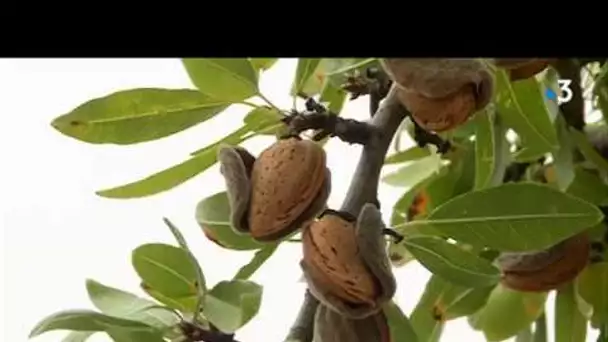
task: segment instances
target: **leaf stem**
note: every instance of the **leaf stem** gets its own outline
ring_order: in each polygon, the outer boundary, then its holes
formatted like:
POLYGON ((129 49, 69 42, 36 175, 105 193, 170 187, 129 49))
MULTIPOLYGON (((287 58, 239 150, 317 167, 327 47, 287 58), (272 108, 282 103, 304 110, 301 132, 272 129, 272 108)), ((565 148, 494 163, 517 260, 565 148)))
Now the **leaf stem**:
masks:
POLYGON ((263 106, 250 102, 246 101, 240 101, 242 102, 238 102, 238 104, 242 104, 247 106, 255 108, 259 108, 263 106))
POLYGON ((281 113, 283 113, 283 111, 278 107, 264 95, 260 92, 257 95, 259 98, 263 100, 267 104, 278 112, 281 113))

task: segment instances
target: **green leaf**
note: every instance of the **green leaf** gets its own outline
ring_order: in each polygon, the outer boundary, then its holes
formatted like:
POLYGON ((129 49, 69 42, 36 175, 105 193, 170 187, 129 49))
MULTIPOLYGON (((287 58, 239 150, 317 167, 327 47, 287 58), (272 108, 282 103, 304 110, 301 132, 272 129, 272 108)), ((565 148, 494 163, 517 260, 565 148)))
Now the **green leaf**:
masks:
POLYGON ((166 224, 176 239, 182 250, 184 250, 188 255, 191 261, 194 266, 196 275, 197 297, 197 306, 199 309, 204 301, 204 296, 207 290, 206 280, 203 271, 198 262, 194 254, 193 254, 180 230, 167 218, 163 218, 164 223, 166 224))
POLYGON ((138 329, 118 327, 109 327, 106 332, 110 336, 114 342, 165 342, 162 332, 153 330, 145 329, 138 329))
POLYGON ((273 255, 277 248, 279 244, 271 244, 260 249, 256 251, 253 257, 248 264, 244 265, 237 273, 233 278, 234 279, 247 280, 273 255))
POLYGON ((246 58, 183 58, 182 62, 193 84, 203 93, 218 99, 234 102, 239 102, 258 94, 258 75, 250 60, 246 58))
POLYGON ((391 336, 390 341, 393 342, 418 342, 419 340, 409 320, 397 304, 391 301, 384 306, 383 310, 386 316, 391 336))
POLYGON ((207 295, 203 313, 206 318, 220 330, 226 333, 230 333, 235 331, 243 326, 251 320, 257 313, 261 303, 263 288, 257 284, 253 282, 242 280, 234 280, 230 281, 223 281, 217 284, 207 295))
POLYGON ((270 69, 278 60, 278 58, 249 58, 250 61, 254 68, 261 71, 270 69))
POLYGON ((252 128, 252 132, 253 131, 259 134, 270 135, 275 135, 278 130, 283 126, 281 123, 283 116, 274 109, 269 107, 259 107, 253 109, 245 116, 244 121, 245 125, 252 128), (272 127, 277 127, 273 131, 268 129, 272 127))
POLYGON ((306 85, 310 78, 314 75, 317 68, 322 59, 318 58, 299 58, 298 60, 294 82, 291 93, 294 95, 301 93, 305 93, 309 96, 315 95, 307 92, 306 85))
POLYGON ((196 220, 207 236, 221 246, 225 248, 236 250, 249 250, 260 249, 266 245, 256 241, 248 235, 237 233, 231 226, 229 217, 230 215, 230 206, 226 192, 220 192, 206 198, 199 202, 196 208, 196 220))
POLYGON ((166 244, 156 243, 152 243, 139 246, 132 252, 132 263, 134 268, 141 280, 164 295, 174 298, 193 296, 197 294, 197 277, 195 267, 196 267, 189 255, 184 249, 166 244))
POLYGON ((569 135, 565 120, 561 117, 557 121, 558 136, 560 144, 559 149, 553 152, 554 163, 557 182, 559 189, 563 191, 569 187, 575 177, 573 159, 574 146, 569 135))
POLYGON ((503 70, 498 70, 496 74, 496 100, 497 109, 505 123, 516 131, 522 140, 524 147, 516 157, 517 161, 524 159, 536 159, 543 154, 559 147, 559 143, 557 137, 549 112, 545 104, 542 87, 535 78, 511 82, 507 73, 503 70))
POLYGON ((488 261, 479 257, 474 254, 444 240, 433 236, 415 236, 405 239, 403 242, 409 250, 423 266, 433 273, 453 283, 465 286, 478 287, 490 286, 496 284, 500 279, 500 271, 488 261))
POLYGON ((352 75, 358 72, 360 74, 365 75, 365 70, 369 68, 374 68, 381 69, 380 61, 376 58, 346 58, 342 59, 327 59, 333 62, 327 69, 327 80, 335 86, 339 86, 345 83, 348 75, 352 75))
POLYGON ((162 329, 175 324, 179 321, 177 316, 169 311, 150 307, 157 305, 157 303, 139 297, 133 294, 114 288, 104 285, 91 279, 86 279, 86 286, 89 297, 92 303, 102 312, 109 315, 130 320, 142 322, 150 326, 162 329))
POLYGON ((575 342, 586 341, 587 322, 585 318, 580 312, 575 298, 576 294, 572 283, 570 283, 557 290, 557 294, 555 298, 555 342, 575 342))
POLYGON ((227 135, 222 138, 222 139, 202 148, 190 153, 191 156, 196 156, 204 153, 210 150, 215 150, 220 144, 237 145, 246 140, 256 135, 251 131, 256 128, 248 125, 244 125, 227 135))
POLYGON ((88 340, 91 336, 95 334, 95 332, 83 331, 72 331, 67 335, 63 338, 61 342, 84 342, 88 340))
POLYGON ((125 319, 110 316, 89 310, 66 310, 48 316, 39 322, 31 331, 29 337, 31 338, 46 332, 57 330, 87 331, 92 332, 106 331, 112 327, 121 327, 127 329, 154 329, 143 323, 125 319))
POLYGON ((242 127, 222 140, 208 146, 203 149, 193 153, 191 158, 181 163, 147 177, 138 181, 108 189, 97 191, 96 194, 102 197, 109 198, 122 199, 139 198, 154 195, 171 189, 185 182, 206 170, 217 162, 217 148, 222 143, 230 143, 237 144, 251 137, 245 134, 250 131, 249 127, 242 127))
POLYGON ((482 189, 490 186, 496 167, 496 160, 497 154, 500 150, 497 141, 499 137, 496 136, 494 121, 495 119, 495 115, 494 111, 487 110, 483 113, 475 118, 477 122, 475 134, 476 138, 475 143, 475 151, 476 155, 475 160, 475 181, 474 185, 475 189, 482 189))
POLYGON ((454 319, 473 314, 485 305, 494 287, 493 286, 485 287, 472 287, 470 288, 453 285, 444 292, 442 298, 444 302, 446 302, 444 311, 445 311, 444 315, 446 320, 454 319))
POLYGON ((184 297, 172 297, 165 295, 144 282, 142 282, 140 286, 144 292, 145 292, 151 297, 170 308, 178 310, 183 313, 194 313, 198 303, 198 295, 194 294, 184 297))
POLYGON ((608 289, 608 262, 602 262, 591 264, 584 269, 578 277, 576 281, 576 289, 578 294, 585 302, 593 307, 593 315, 591 319, 592 325, 597 328, 603 322, 608 322, 608 291, 605 290, 608 289))
POLYGON ((407 164, 406 166, 402 167, 397 170, 390 173, 382 178, 382 181, 392 186, 407 187, 411 187, 434 174, 438 172, 442 165, 442 160, 438 154, 433 154, 429 156, 407 164))
POLYGON ((403 227, 416 226, 423 230, 425 226, 429 226, 458 241, 476 246, 509 251, 523 251, 545 249, 598 223, 603 217, 601 211, 595 206, 571 195, 563 193, 548 186, 535 183, 507 183, 500 186, 472 192, 455 197, 437 208, 426 219, 407 223, 403 227))
POLYGON ((339 115, 345 103, 347 95, 347 92, 343 90, 339 87, 334 85, 330 82, 326 80, 323 85, 320 96, 319 101, 322 103, 326 103, 329 111, 337 115, 339 115))
POLYGON ((482 331, 488 341, 501 341, 514 336, 523 329, 527 327, 539 317, 544 311, 544 305, 546 298, 546 293, 527 293, 514 291, 506 288, 499 284, 492 292, 485 306, 479 311, 471 316, 469 320, 474 329, 482 331), (506 315, 508 315, 508 319, 505 319, 506 315))
POLYGON ((54 119, 51 124, 55 129, 68 136, 84 142, 96 144, 115 144, 122 145, 139 143, 163 138, 184 130, 209 119, 222 112, 228 105, 211 98, 195 90, 185 89, 138 88, 115 92, 106 96, 93 99, 82 104, 70 112, 54 119))
POLYGON ((574 129, 569 131, 570 137, 576 146, 586 159, 591 162, 602 171, 608 171, 608 161, 606 160, 597 152, 584 133, 574 129))
POLYGON ((423 148, 416 146, 414 146, 406 150, 397 152, 394 154, 390 155, 386 158, 384 163, 385 165, 392 164, 400 163, 410 161, 417 160, 431 155, 431 152, 427 148, 423 148))
POLYGON ((608 186, 602 181, 598 175, 591 171, 579 166, 573 169, 574 176, 574 180, 572 181, 567 189, 567 193, 594 204, 599 205, 608 199, 608 186))
POLYGON ((438 342, 446 322, 438 315, 436 304, 448 284, 445 280, 433 275, 429 280, 421 297, 410 316, 410 321, 420 342, 438 342))

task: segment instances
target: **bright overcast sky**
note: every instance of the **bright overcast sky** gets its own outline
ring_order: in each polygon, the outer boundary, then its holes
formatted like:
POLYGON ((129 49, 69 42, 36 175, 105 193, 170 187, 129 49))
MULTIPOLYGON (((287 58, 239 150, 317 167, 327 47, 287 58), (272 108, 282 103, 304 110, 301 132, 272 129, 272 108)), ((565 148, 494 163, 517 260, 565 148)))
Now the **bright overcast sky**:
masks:
MULTIPOLYGON (((209 284, 231 278, 241 265, 248 261, 253 253, 226 251, 207 241, 194 219, 194 207, 200 199, 222 190, 224 184, 216 166, 184 184, 167 192, 143 199, 114 200, 97 197, 94 191, 133 181, 185 160, 189 153, 218 139, 239 126, 247 108, 234 108, 216 118, 173 136, 152 142, 129 146, 95 145, 83 143, 62 135, 49 125, 52 119, 90 99, 128 88, 146 87, 191 88, 191 84, 178 59, 66 59, 8 60, 0 60, 0 103, 2 115, 2 188, 3 278, 0 284, 4 289, 0 303, 2 308, 4 341, 24 342, 35 323, 48 314, 61 310, 75 308, 93 308, 88 300, 84 281, 88 278, 141 295, 138 279, 130 264, 131 250, 141 244, 152 242, 174 243, 174 239, 160 219, 164 216, 170 218, 184 233, 201 264, 209 284)), ((284 244, 252 279, 264 285, 264 296, 259 315, 236 334, 244 342, 281 342, 297 313, 305 289, 298 264, 301 254, 299 245, 284 244)), ((330 206, 339 207, 361 148, 333 140, 327 146, 329 165, 334 175, 330 206)), ((291 97, 287 94, 295 71, 295 60, 282 60, 263 76, 261 88, 279 106, 290 109, 291 97)), ((395 271, 400 284, 395 297, 406 313, 411 312, 430 274, 419 266, 412 264, 395 271)), ((471 330, 465 320, 449 322, 441 341, 468 342, 484 341, 482 334, 471 330)), ((362 119, 367 117, 367 98, 348 103, 345 109, 348 116, 362 119)), ((390 208, 404 190, 381 185, 382 208, 390 208)), ((65 332, 52 332, 33 339, 37 342, 57 342, 65 332)), ((268 144, 269 140, 257 139, 244 145, 256 154, 268 144)), ((98 334, 89 341, 111 341, 104 334, 98 334)), ((549 327, 554 323, 549 312, 549 327)))

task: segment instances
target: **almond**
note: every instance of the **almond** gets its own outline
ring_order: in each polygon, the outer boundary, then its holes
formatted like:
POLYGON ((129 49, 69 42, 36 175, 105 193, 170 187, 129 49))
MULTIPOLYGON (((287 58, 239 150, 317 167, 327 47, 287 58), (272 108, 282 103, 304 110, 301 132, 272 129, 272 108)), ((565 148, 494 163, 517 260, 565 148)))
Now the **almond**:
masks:
POLYGON ((399 97, 404 106, 411 112, 413 118, 419 126, 428 131, 441 132, 452 129, 466 122, 474 113, 477 110, 476 105, 475 90, 472 85, 467 85, 452 94, 440 99, 433 99, 422 96, 418 93, 404 90, 403 89, 398 92, 399 97))
POLYGON ((529 78, 539 73, 545 69, 550 63, 554 62, 554 59, 496 59, 496 65, 504 68, 508 70, 511 81, 515 81, 529 78))
POLYGON ((327 198, 328 192, 326 188, 329 183, 329 174, 326 168, 326 157, 324 149, 314 142, 297 138, 290 138, 280 140, 262 152, 253 165, 251 176, 251 196, 248 214, 248 225, 252 237, 261 241, 275 240, 290 234, 299 228, 298 224, 314 218, 315 213, 310 212, 311 207, 318 205, 319 201, 324 202, 327 198), (313 217, 301 217, 305 214, 313 217))
POLYGON ((544 251, 532 253, 507 253, 500 256, 497 260, 503 274, 502 281, 503 285, 514 290, 530 292, 546 292, 557 288, 561 285, 572 281, 585 267, 589 261, 590 243, 587 233, 582 233, 567 239, 544 251))
POLYGON ((324 292, 353 305, 360 305, 365 304, 374 307, 381 290, 377 281, 364 262, 361 257, 356 237, 355 224, 335 215, 327 214, 318 220, 310 224, 303 232, 303 262, 310 278, 315 283, 315 287, 324 292))

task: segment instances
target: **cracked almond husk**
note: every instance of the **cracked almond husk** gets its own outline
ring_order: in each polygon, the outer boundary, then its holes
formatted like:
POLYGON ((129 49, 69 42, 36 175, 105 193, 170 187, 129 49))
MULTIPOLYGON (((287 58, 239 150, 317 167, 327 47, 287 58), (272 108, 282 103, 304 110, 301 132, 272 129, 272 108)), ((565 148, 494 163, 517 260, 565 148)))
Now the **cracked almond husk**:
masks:
POLYGON ((382 305, 393 297, 396 285, 387 255, 386 246, 382 231, 384 227, 380 212, 373 204, 365 204, 356 222, 349 221, 330 212, 303 228, 303 257, 301 265, 311 293, 322 303, 347 318, 361 318, 369 316, 379 311, 382 305))
POLYGON ((525 292, 546 292, 557 288, 573 280, 588 264, 590 249, 589 239, 587 233, 581 233, 567 239, 543 251, 522 253, 504 253, 496 260, 503 274, 501 282, 504 286, 514 290, 525 292))
POLYGON ((314 336, 312 342, 391 342, 390 330, 388 324, 386 316, 382 310, 373 315, 360 319, 350 319, 321 304, 317 309, 314 322, 314 336))
POLYGON ((544 70, 552 63, 556 60, 552 59, 511 59, 507 58, 505 59, 496 59, 495 64, 508 70, 509 76, 511 81, 515 81, 530 78, 544 70))
POLYGON ((237 231, 249 234, 255 239, 262 242, 278 240, 291 234, 323 210, 331 188, 331 175, 326 166, 326 157, 324 149, 314 142, 296 137, 291 137, 278 141, 263 151, 257 159, 240 147, 222 147, 219 152, 220 169, 226 181, 228 196, 231 208, 231 224, 237 231))
POLYGON ((403 58, 390 58, 381 60, 381 64, 389 76, 396 84, 398 88, 397 94, 401 102, 411 113, 414 121, 426 131, 441 132, 453 129, 465 123, 471 116, 485 107, 490 101, 493 90, 493 79, 487 68, 482 61, 475 59, 425 59, 403 58))

